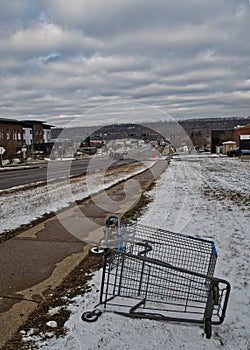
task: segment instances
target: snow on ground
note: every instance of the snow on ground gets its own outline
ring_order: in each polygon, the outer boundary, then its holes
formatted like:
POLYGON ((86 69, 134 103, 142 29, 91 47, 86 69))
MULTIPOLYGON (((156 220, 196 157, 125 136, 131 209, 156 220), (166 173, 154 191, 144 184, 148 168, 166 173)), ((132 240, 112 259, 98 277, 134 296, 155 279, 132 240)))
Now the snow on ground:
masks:
POLYGON ((156 161, 144 161, 143 163, 135 168, 130 173, 128 170, 119 173, 108 169, 106 172, 98 171, 88 175, 91 179, 95 186, 90 187, 84 175, 71 179, 67 178, 56 181, 52 181, 47 184, 39 183, 35 184, 31 184, 32 188, 28 188, 27 185, 0 191, 0 212, 1 216, 0 227, 0 236, 3 232, 15 229, 24 224, 28 224, 33 220, 39 218, 48 213, 55 212, 60 209, 65 208, 75 201, 84 199, 91 195, 109 187, 138 173, 153 165, 156 161))
MULTIPOLYGON (((250 163, 228 158, 205 158, 198 161, 191 160, 173 161, 171 165, 159 179, 150 194, 154 199, 145 212, 140 221, 144 224, 191 234, 214 240, 218 251, 218 257, 215 276, 228 280, 232 287, 226 318, 223 324, 219 326, 213 326, 213 337, 209 340, 204 337, 202 327, 198 325, 166 322, 128 318, 111 313, 103 313, 95 323, 82 322, 81 317, 83 311, 90 310, 98 302, 100 283, 101 271, 97 271, 90 283, 93 290, 82 297, 76 297, 70 307, 72 315, 65 325, 68 329, 66 336, 58 339, 53 337, 47 340, 40 338, 33 338, 40 350, 57 350, 61 349, 80 350, 93 350, 97 349, 110 350, 125 349, 134 350, 171 349, 198 350, 205 349, 250 350, 250 330, 249 325, 250 313, 249 263, 250 259, 249 216, 250 163)), ((28 340, 32 338, 32 331, 24 339, 28 340)), ((53 322, 53 311, 51 318, 53 322)))

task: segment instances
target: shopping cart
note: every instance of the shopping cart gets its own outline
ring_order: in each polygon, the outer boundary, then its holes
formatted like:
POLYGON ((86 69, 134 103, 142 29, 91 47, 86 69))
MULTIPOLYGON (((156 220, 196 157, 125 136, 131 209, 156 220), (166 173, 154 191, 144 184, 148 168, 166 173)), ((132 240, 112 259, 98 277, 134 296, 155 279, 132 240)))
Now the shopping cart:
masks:
POLYGON ((213 277, 217 256, 215 245, 213 241, 177 233, 170 232, 159 228, 150 227, 138 224, 126 227, 117 216, 112 215, 108 218, 106 227, 104 231, 105 236, 97 248, 91 251, 92 254, 103 254, 103 270, 99 303, 93 311, 83 312, 82 319, 86 321, 96 321, 103 311, 110 311, 132 317, 185 322, 203 324, 206 337, 211 339, 212 325, 219 325, 224 321, 230 290, 230 284, 225 280, 213 277), (115 219, 117 225, 112 225, 115 219))

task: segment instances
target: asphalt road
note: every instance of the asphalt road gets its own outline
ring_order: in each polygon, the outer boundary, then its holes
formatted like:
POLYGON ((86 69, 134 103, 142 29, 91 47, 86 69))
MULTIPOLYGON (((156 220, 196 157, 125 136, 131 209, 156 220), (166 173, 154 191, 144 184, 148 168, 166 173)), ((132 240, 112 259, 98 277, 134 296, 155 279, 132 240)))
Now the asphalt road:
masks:
MULTIPOLYGON (((12 169, 1 169, 0 174, 0 190, 11 188, 16 186, 25 185, 42 181, 47 181, 47 179, 54 179, 76 175, 84 174, 88 170, 92 171, 106 167, 110 164, 110 165, 114 165, 114 161, 107 157, 97 158, 94 162, 87 159, 76 160, 70 161, 64 161, 52 162, 48 164, 43 164, 35 165, 24 167, 19 166, 12 169)), ((117 161, 115 164, 117 165, 126 163, 129 160, 125 160, 121 161, 117 161)))

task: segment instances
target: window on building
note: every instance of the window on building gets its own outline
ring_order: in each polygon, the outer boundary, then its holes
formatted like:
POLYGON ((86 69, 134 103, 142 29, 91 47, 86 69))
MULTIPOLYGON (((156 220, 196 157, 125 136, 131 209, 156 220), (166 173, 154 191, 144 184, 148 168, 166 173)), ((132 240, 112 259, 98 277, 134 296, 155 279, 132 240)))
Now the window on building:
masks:
POLYGON ((17 139, 17 134, 16 129, 13 129, 13 135, 12 136, 14 141, 18 140, 17 139))
POLYGON ((10 140, 10 131, 11 130, 7 129, 6 134, 6 139, 9 140, 10 140))

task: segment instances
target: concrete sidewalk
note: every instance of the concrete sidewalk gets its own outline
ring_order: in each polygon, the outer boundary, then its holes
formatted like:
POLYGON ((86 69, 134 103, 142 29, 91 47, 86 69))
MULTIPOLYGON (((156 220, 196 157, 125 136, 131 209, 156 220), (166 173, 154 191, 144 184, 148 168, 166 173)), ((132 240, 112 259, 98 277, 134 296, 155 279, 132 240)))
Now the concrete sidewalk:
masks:
MULTIPOLYGON (((111 213, 119 213, 128 211, 138 198, 133 182, 129 179, 84 201, 76 207, 72 207, 7 241, 0 244, 0 264, 1 268, 0 283, 0 348, 4 345, 15 333, 37 306, 56 286, 60 285, 65 278, 84 258, 88 252, 89 247, 88 243, 96 244, 102 237, 103 228, 107 216, 111 213), (111 205, 107 204, 107 196, 113 201, 111 205), (123 190, 126 185, 126 196, 123 190)), ((132 177, 140 184, 142 192, 146 191, 153 182, 166 168, 169 162, 161 160, 151 168, 132 177)))

